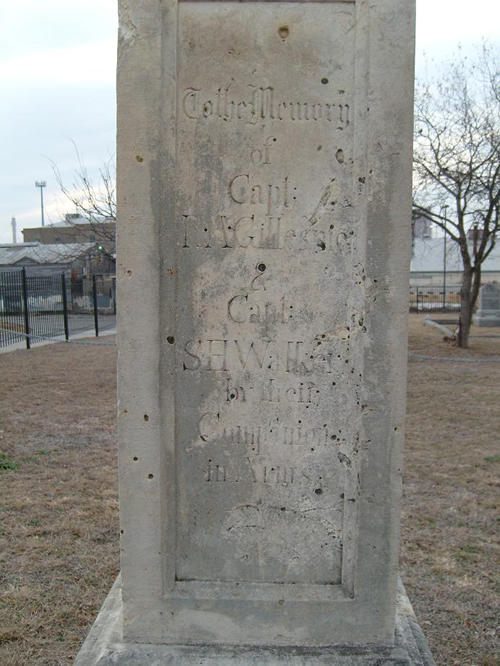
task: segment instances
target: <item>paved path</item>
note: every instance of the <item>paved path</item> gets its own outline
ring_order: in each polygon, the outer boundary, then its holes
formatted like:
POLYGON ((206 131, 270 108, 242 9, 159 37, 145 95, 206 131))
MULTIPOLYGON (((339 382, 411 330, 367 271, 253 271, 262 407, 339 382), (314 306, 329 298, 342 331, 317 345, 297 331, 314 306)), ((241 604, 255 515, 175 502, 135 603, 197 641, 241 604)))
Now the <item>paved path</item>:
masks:
MULTIPOLYGON (((83 331, 94 331, 94 319, 93 315, 85 314, 81 314, 77 315, 69 315, 68 319, 69 321, 69 325, 70 339, 74 335, 83 331)), ((116 328, 116 315, 99 315, 98 322, 99 332, 116 328)))

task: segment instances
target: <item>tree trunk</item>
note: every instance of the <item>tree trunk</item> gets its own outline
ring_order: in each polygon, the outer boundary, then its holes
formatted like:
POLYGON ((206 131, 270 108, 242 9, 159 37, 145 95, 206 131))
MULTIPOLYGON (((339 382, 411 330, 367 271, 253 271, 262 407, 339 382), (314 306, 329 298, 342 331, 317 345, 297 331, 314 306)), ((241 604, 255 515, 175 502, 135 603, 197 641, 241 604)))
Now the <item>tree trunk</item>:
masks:
POLYGON ((479 291, 481 284, 481 263, 474 269, 474 272, 471 293, 471 314, 473 310, 474 310, 479 293, 479 291))
POLYGON ((472 319, 472 312, 473 310, 472 295, 473 270, 470 266, 464 269, 461 290, 461 310, 459 322, 457 341, 458 346, 464 348, 468 347, 469 336, 472 319))

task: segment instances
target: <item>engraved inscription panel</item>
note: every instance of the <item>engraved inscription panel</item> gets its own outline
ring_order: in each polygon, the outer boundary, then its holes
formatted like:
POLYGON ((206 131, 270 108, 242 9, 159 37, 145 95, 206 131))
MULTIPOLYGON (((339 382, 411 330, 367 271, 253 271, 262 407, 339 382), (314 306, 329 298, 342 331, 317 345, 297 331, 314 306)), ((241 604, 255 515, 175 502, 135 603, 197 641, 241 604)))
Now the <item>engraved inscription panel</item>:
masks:
POLYGON ((353 170, 354 5, 343 2, 321 3, 313 8, 298 3, 180 3, 179 20, 175 234, 177 257, 177 275, 176 350, 176 579, 231 582, 340 584, 346 545, 346 516, 355 500, 361 405, 362 349, 365 333, 363 310, 364 268, 359 254, 353 170))

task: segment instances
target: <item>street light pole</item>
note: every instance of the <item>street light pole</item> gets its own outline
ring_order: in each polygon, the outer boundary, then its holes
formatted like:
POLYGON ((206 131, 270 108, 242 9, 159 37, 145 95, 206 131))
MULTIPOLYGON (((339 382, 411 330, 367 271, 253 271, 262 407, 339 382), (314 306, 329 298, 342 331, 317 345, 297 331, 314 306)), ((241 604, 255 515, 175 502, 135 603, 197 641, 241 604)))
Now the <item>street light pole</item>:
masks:
POLYGON ((43 189, 46 185, 46 181, 35 181, 35 186, 40 188, 41 208, 41 226, 44 227, 44 206, 43 193, 43 189))

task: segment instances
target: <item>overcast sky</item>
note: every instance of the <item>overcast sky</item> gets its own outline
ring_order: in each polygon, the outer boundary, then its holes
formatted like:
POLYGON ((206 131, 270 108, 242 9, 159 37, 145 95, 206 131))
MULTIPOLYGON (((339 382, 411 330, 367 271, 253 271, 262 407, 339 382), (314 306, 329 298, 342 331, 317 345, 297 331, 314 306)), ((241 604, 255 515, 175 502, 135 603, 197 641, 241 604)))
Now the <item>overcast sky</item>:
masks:
MULTIPOLYGON (((0 242, 11 242, 11 216, 16 216, 18 223, 18 240, 22 240, 21 228, 40 225, 40 206, 39 191, 34 184, 35 180, 45 180, 46 223, 57 222, 64 210, 72 211, 62 202, 50 163, 56 163, 65 182, 71 184, 72 174, 77 166, 73 141, 77 146, 90 173, 94 172, 114 154, 115 128, 115 77, 117 17, 116 0, 0 0, 0 22, 2 38, 0 42, 0 143, 2 154, 0 177, 0 242)), ((423 72, 423 52, 431 60, 438 61, 451 55, 459 42, 466 48, 485 37, 498 44, 500 40, 500 0, 417 0, 417 72, 423 72)))

